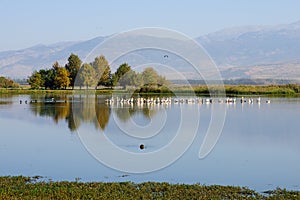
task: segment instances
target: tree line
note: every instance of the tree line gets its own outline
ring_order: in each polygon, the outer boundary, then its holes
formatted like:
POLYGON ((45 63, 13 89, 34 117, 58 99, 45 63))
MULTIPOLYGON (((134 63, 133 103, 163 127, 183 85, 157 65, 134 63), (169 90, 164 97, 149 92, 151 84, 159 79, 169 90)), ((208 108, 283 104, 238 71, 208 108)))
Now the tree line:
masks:
POLYGON ((74 88, 75 86, 80 88, 85 87, 87 88, 100 86, 111 87, 120 86, 125 87, 129 86, 138 87, 159 87, 168 85, 169 83, 164 76, 159 75, 152 67, 145 68, 143 72, 135 72, 129 64, 124 63, 119 66, 115 73, 112 74, 109 63, 103 55, 96 57, 92 63, 83 63, 77 55, 71 54, 66 65, 61 67, 57 61, 53 65, 51 69, 42 69, 38 71, 34 71, 27 81, 30 85, 32 89, 39 89, 43 88, 48 89, 66 89, 70 87, 74 88))

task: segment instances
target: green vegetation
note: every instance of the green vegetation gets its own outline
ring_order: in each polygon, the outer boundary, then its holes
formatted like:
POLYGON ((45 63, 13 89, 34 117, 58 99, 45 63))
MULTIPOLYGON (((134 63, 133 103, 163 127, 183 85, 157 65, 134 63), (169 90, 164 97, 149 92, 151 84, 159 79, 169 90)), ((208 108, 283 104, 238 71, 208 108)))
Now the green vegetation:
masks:
MULTIPOLYGON (((255 95, 276 96, 300 96, 300 85, 294 84, 288 84, 286 85, 264 85, 260 86, 246 85, 225 85, 224 87, 226 94, 226 95, 230 96, 235 95, 255 95)), ((175 93, 183 93, 181 94, 194 92, 199 95, 205 95, 214 94, 218 94, 220 91, 217 86, 211 86, 210 89, 207 86, 203 85, 201 86, 194 86, 190 87, 184 86, 173 87, 172 91, 175 93)))
POLYGON ((96 88, 99 86, 103 86, 111 89, 116 86, 122 86, 123 88, 130 87, 131 89, 144 88, 158 90, 162 87, 166 87, 170 84, 164 77, 160 75, 151 67, 146 68, 142 73, 138 73, 132 70, 132 68, 127 63, 121 64, 114 74, 111 74, 109 63, 103 55, 96 57, 92 63, 83 63, 77 55, 71 54, 68 59, 68 63, 62 68, 57 61, 54 63, 51 69, 42 69, 38 71, 34 71, 31 76, 27 80, 31 87, 31 89, 49 89, 53 90, 60 89, 67 89, 70 85, 71 89, 78 86, 81 90, 83 86, 87 89, 96 88))
POLYGON ((82 62, 78 56, 74 54, 71 54, 68 59, 68 63, 65 66, 66 69, 69 73, 70 85, 70 87, 71 85, 73 90, 74 88, 75 79, 80 68, 82 64, 82 62))
POLYGON ((27 177, 20 176, 16 177, 0 177, 0 198, 3 199, 80 199, 190 199, 270 199, 300 199, 300 192, 296 191, 290 191, 279 189, 272 191, 268 191, 263 195, 257 192, 244 187, 226 186, 220 186, 216 185, 208 186, 197 184, 190 185, 184 184, 175 184, 163 183, 147 182, 138 184, 130 182, 116 182, 112 183, 94 182, 84 183, 76 181, 74 182, 68 182, 64 181, 60 182, 44 181, 40 180, 41 177, 27 177))
POLYGON ((68 87, 70 83, 69 72, 64 68, 60 66, 58 62, 55 62, 52 67, 53 68, 45 70, 43 69, 39 71, 34 71, 33 74, 29 77, 28 82, 30 85, 32 89, 39 89, 43 88, 48 89, 46 88, 53 89, 59 89, 68 87))
MULTIPOLYGON (((292 84, 287 85, 273 85, 263 86, 241 85, 237 86, 227 85, 224 86, 225 90, 227 96, 256 95, 265 96, 273 96, 296 97, 300 97, 300 85, 292 84)), ((210 95, 210 92, 207 86, 195 86, 191 87, 185 86, 164 86, 158 87, 152 87, 144 86, 139 88, 137 87, 128 87, 124 89, 108 88, 98 89, 94 92, 97 94, 102 94, 121 93, 125 93, 129 91, 141 94, 179 94, 186 95, 195 93, 198 95, 204 95, 202 96, 210 95)), ((23 87, 16 88, 0 89, 0 93, 23 94, 45 94, 49 93, 56 94, 73 94, 74 90, 69 89, 67 90, 63 90, 55 89, 57 90, 45 89, 33 90, 23 86, 23 87)), ((217 94, 221 91, 216 87, 211 87, 211 94, 213 95, 217 94)), ((123 86, 122 81, 119 81, 119 85, 123 86)), ((82 91, 83 94, 87 91, 82 91)), ((77 90, 76 92, 81 92, 77 90)))
MULTIPOLYGON (((125 64, 120 65, 116 72, 113 74, 112 79, 112 83, 115 87, 117 85, 119 81, 125 74, 131 70, 131 68, 127 63, 123 63, 125 64)), ((121 84, 119 85, 123 86, 125 85, 121 84)))
POLYGON ((79 73, 79 75, 77 80, 76 80, 75 84, 81 86, 79 87, 86 86, 87 89, 92 86, 96 85, 97 81, 94 76, 95 72, 94 68, 89 64, 86 64, 86 63, 80 68, 79 73))
POLYGON ((17 88, 20 86, 12 80, 9 79, 4 77, 0 77, 0 88, 17 88))
POLYGON ((300 85, 292 84, 289 84, 285 85, 278 85, 258 86, 245 85, 235 86, 225 86, 226 92, 226 93, 230 94, 245 95, 243 94, 252 95, 299 95, 300 93, 300 85))
POLYGON ((107 86, 111 86, 111 72, 110 67, 108 63, 108 62, 103 55, 100 56, 95 58, 95 59, 91 64, 91 65, 95 71, 94 77, 93 77, 96 81, 96 86, 101 86, 99 85, 107 86))

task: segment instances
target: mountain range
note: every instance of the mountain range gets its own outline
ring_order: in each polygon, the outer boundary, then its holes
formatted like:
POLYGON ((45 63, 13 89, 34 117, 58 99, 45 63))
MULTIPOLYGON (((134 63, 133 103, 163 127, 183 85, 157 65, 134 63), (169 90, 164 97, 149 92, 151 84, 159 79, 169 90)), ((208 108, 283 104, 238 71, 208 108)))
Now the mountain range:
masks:
MULTIPOLYGON (((195 38, 196 41, 202 46, 217 65, 224 79, 237 79, 241 78, 254 79, 264 78, 267 79, 300 79, 300 21, 291 24, 272 26, 249 26, 229 28, 195 38)), ((63 66, 66 62, 68 57, 71 53, 78 54, 80 58, 84 58, 100 43, 104 41, 107 37, 98 37, 93 39, 85 41, 62 42, 50 45, 37 45, 29 48, 18 50, 0 52, 0 76, 4 76, 14 78, 26 78, 35 70, 43 68, 50 68, 56 60, 63 66)), ((128 57, 128 63, 135 66, 135 58, 138 57, 146 63, 157 61, 157 55, 153 52, 138 52, 131 58, 128 57)), ((168 63, 174 67, 178 67, 187 74, 191 74, 189 78, 195 78, 189 67, 185 68, 184 64, 180 65, 177 61, 168 63)), ((176 45, 177 40, 169 40, 168 43, 176 45)), ((150 36, 147 36, 148 41, 150 36)))

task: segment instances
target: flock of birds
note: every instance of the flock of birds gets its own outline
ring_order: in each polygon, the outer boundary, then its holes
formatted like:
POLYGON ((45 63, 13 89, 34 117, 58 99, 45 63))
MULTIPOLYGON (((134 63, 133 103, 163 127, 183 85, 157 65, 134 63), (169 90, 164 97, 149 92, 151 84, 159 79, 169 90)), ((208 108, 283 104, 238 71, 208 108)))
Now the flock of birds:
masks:
MULTIPOLYGON (((262 101, 260 97, 256 98, 257 99, 250 98, 246 98, 242 97, 238 100, 235 98, 218 99, 210 98, 199 98, 201 97, 193 98, 170 98, 172 97, 162 98, 157 97, 155 98, 145 98, 141 97, 135 98, 128 98, 112 97, 110 98, 105 100, 107 104, 108 104, 112 105, 116 103, 119 104, 135 104, 139 105, 146 104, 185 104, 206 104, 219 103, 234 104, 238 102, 243 103, 253 104, 254 103, 260 104, 262 101)), ((265 103, 270 104, 271 102, 268 98, 265 102, 265 103)))
MULTIPOLYGON (((155 104, 206 104, 218 103, 235 104, 238 102, 243 103, 253 104, 254 103, 260 104, 262 102, 260 97, 256 98, 257 99, 250 98, 246 98, 242 97, 238 100, 235 98, 218 99, 210 98, 202 98, 198 97, 194 98, 175 98, 169 97, 165 98, 165 97, 161 98, 157 97, 145 98, 141 97, 135 98, 128 98, 112 97, 110 98, 105 100, 106 103, 112 105, 116 103, 119 104, 134 104, 141 105, 146 104, 150 105, 155 104)), ((43 103, 54 103, 57 101, 53 98, 50 100, 48 100, 43 103)), ((265 103, 270 104, 271 102, 268 98, 265 102, 265 103)), ((37 100, 33 100, 29 102, 32 103, 37 103, 37 100)), ((23 102, 24 101, 20 100, 20 104, 24 103, 23 102)), ((26 99, 24 102, 26 104, 28 103, 26 99)))

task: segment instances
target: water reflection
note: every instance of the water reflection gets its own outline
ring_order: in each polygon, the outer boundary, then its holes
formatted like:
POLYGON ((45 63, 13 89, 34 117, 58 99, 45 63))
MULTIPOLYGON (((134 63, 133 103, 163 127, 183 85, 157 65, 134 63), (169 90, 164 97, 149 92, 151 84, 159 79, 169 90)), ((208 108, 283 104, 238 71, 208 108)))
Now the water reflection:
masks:
POLYGON ((149 105, 145 106, 129 105, 118 105, 115 107, 113 107, 113 110, 116 115, 120 121, 125 122, 123 123, 128 122, 129 119, 135 115, 137 115, 141 114, 147 119, 151 119, 157 112, 157 111, 154 107, 154 106, 149 105))
POLYGON ((0 100, 0 105, 9 105, 13 103, 10 101, 4 101, 0 100))
POLYGON ((13 103, 11 99, 12 99, 12 95, 10 94, 0 94, 0 105, 11 105, 13 103))
MULTIPOLYGON (((151 180, 163 182, 182 183, 193 183, 200 182, 204 184, 240 185, 260 190, 274 189, 278 186, 299 190, 300 141, 299 122, 300 98, 271 98, 271 104, 266 104, 264 99, 261 104, 238 103, 234 104, 222 104, 217 102, 213 104, 172 104, 167 107, 163 105, 146 105, 140 106, 124 104, 105 105, 106 96, 84 95, 68 95, 64 96, 42 95, 16 95, 14 96, 0 96, 0 102, 4 102, 0 107, 0 157, 2 161, 0 170, 2 175, 27 175, 32 176, 37 174, 53 178, 55 180, 72 180, 76 177, 81 177, 86 181, 125 181, 142 182, 151 180), (122 173, 103 166, 90 156, 82 146, 82 136, 105 137, 113 144, 126 151, 142 155, 150 153, 162 148, 175 137, 176 133, 180 126, 181 114, 182 110, 192 114, 196 111, 196 107, 200 109, 199 124, 199 130, 192 145, 179 160, 172 165, 157 172, 138 175, 134 173, 127 177, 119 177, 122 173), (226 120, 221 137, 214 149, 205 159, 199 160, 198 153, 211 119, 211 110, 214 109, 216 113, 221 106, 226 106, 227 110, 226 120), (155 120, 164 125, 158 134, 154 135, 156 126, 151 127, 142 125, 154 124, 155 120), (128 133, 122 130, 129 130, 134 122, 141 126, 128 133), (66 134, 66 128, 83 134, 66 134), (45 102, 55 97, 56 103, 45 102), (145 145, 143 150, 139 149, 141 144, 145 145), (167 115, 165 123, 161 120, 167 115), (23 100, 23 104, 19 104, 19 100, 23 100), (29 104, 24 104, 26 99, 29 104), (143 129, 147 131, 138 131, 143 129)), ((101 146, 103 140, 94 140, 96 147, 101 146)), ((112 152, 104 151, 112 159, 116 158, 112 152)), ((122 162, 116 159, 120 166, 125 165, 129 160, 122 162)), ((184 129, 185 135, 191 132, 189 127, 184 129)), ((168 153, 167 157, 173 155, 168 153)), ((188 120, 193 118, 188 116, 188 120)))
POLYGON ((30 104, 29 103, 30 110, 35 116, 44 117, 51 117, 56 124, 60 121, 66 120, 69 130, 72 132, 76 131, 81 125, 83 123, 93 123, 96 129, 105 130, 109 122, 111 115, 112 110, 119 120, 125 123, 134 116, 142 114, 145 119, 150 119, 157 113, 157 109, 152 106, 147 106, 119 105, 111 106, 105 103, 103 96, 89 95, 67 96, 61 96, 57 97, 49 95, 41 97, 31 97, 30 104))

